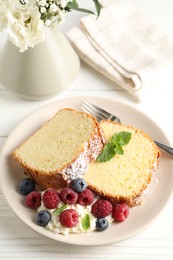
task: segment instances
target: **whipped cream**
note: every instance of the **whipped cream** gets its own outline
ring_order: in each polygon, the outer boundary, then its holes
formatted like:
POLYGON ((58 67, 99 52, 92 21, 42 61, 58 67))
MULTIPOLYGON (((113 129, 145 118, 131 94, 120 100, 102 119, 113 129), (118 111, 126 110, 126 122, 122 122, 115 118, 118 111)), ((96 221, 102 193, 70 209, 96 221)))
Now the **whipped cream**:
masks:
MULTIPOLYGON (((75 227, 69 228, 62 226, 59 220, 59 214, 54 213, 55 209, 47 209, 42 202, 40 207, 37 210, 38 212, 42 210, 46 210, 50 212, 51 216, 51 221, 50 219, 49 223, 44 227, 48 230, 57 234, 60 234, 67 235, 71 233, 89 233, 95 230, 96 230, 96 219, 98 219, 94 217, 91 212, 91 206, 93 205, 86 206, 82 206, 78 204, 67 205, 69 206, 65 209, 75 209, 78 213, 79 217, 77 225, 75 227), (87 215, 87 213, 90 219, 90 225, 88 229, 86 230, 84 230, 82 223, 83 218, 87 215)), ((110 225, 114 220, 110 215, 106 217, 110 225)), ((58 206, 59 209, 61 207, 65 204, 62 202, 60 202, 58 206)))
MULTIPOLYGON (((50 212, 51 214, 51 219, 47 226, 45 228, 55 233, 60 234, 67 235, 70 233, 76 233, 91 232, 95 230, 95 223, 96 219, 91 213, 91 206, 88 206, 84 207, 78 204, 73 204, 75 205, 70 205, 65 209, 74 209, 78 212, 79 216, 79 220, 76 226, 71 228, 67 228, 62 225, 61 224, 59 220, 59 215, 53 213, 55 209, 48 209, 43 205, 40 206, 38 210, 38 211, 42 210, 46 210, 50 212), (82 224, 82 219, 86 216, 84 215, 88 214, 90 219, 90 227, 86 230, 84 230, 82 224)), ((60 207, 64 205, 65 204, 61 202, 58 207, 60 207)))

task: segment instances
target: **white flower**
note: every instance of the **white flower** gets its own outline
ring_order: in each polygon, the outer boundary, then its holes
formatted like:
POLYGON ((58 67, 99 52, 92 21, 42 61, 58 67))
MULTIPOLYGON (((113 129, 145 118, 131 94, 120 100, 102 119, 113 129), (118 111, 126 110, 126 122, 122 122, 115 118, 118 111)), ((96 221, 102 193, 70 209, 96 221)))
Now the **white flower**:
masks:
POLYGON ((51 20, 47 19, 45 22, 45 24, 47 27, 51 26, 51 22, 52 24, 51 20))
POLYGON ((41 6, 46 6, 47 2, 46 0, 40 0, 39 2, 38 0, 38 5, 41 6))
POLYGON ((40 10, 40 11, 42 14, 46 12, 46 8, 45 7, 41 7, 40 10))
POLYGON ((33 47, 37 44, 41 42, 45 39, 43 28, 43 22, 40 18, 40 13, 37 7, 33 4, 32 0, 27 4, 29 5, 23 5, 18 7, 12 8, 8 10, 8 23, 7 30, 10 38, 13 43, 20 48, 21 53, 22 52, 28 49, 28 47, 33 47))
POLYGON ((67 4, 68 1, 66 0, 61 0, 60 5, 62 8, 65 8, 67 4))
MULTIPOLYGON (((61 8, 65 8, 67 4, 69 2, 69 0, 55 0, 56 4, 59 5, 61 8)), ((70 1, 71 1, 71 0, 70 1)))
MULTIPOLYGON (((66 9, 67 4, 74 1, 74 5, 77 5, 77 0, 0 0, 0 31, 6 29, 10 39, 15 45, 19 47, 21 52, 22 52, 28 49, 28 47, 33 47, 37 44, 41 42, 45 39, 44 30, 44 26, 53 26, 58 23, 62 23, 65 19, 67 12, 70 11, 67 7, 66 9)), ((75 9, 74 7, 70 9, 75 9)))
POLYGON ((59 10, 58 6, 54 3, 50 5, 49 10, 49 11, 54 13, 58 11, 59 10))
POLYGON ((61 10, 58 14, 58 22, 60 23, 64 22, 66 14, 67 13, 63 10, 61 10))

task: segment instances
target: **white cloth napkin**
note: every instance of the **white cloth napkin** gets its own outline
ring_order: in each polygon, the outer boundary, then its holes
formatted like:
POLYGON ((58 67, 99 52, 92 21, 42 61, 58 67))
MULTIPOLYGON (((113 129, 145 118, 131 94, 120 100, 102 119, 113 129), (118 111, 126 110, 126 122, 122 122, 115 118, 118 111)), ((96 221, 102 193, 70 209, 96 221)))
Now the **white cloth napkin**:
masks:
POLYGON ((132 5, 127 3, 109 4, 102 2, 102 8, 100 17, 97 19, 92 15, 87 15, 81 19, 80 27, 76 27, 67 32, 68 37, 79 56, 83 60, 96 70, 98 71, 140 99, 141 91, 142 89, 150 87, 164 79, 170 77, 170 72, 173 68, 173 43, 171 38, 160 30, 157 26, 150 21, 145 15, 132 5))

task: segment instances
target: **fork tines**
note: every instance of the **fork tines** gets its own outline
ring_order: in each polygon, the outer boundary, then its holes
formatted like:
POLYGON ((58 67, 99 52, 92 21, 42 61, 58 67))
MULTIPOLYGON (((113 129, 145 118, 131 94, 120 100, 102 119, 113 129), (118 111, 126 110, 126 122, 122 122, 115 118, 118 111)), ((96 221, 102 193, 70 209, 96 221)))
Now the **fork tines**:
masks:
POLYGON ((106 111, 102 108, 94 104, 92 101, 88 100, 86 101, 81 105, 81 109, 86 112, 91 114, 96 117, 98 121, 110 119, 111 120, 120 122, 120 120, 118 118, 107 111, 106 111))
POLYGON ((98 107, 89 100, 88 100, 84 102, 81 107, 82 110, 93 115, 94 116, 100 121, 102 120, 106 120, 108 117, 109 116, 107 112, 105 111, 106 112, 105 114, 103 110, 102 112, 102 109, 98 107))

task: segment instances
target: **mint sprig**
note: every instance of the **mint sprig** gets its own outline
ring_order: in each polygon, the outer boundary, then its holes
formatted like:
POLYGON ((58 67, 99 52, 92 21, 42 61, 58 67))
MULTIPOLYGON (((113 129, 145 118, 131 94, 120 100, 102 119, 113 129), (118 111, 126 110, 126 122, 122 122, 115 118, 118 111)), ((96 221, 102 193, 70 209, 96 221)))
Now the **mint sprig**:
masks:
POLYGON ((65 204, 59 208, 55 209, 53 212, 54 214, 58 215, 65 210, 68 206, 68 204, 65 204))
POLYGON ((101 162, 105 162, 110 160, 117 154, 123 155, 124 153, 123 146, 127 145, 130 141, 132 133, 124 131, 121 132, 117 133, 116 133, 112 136, 111 140, 105 145, 102 151, 97 158, 96 161, 101 162))

